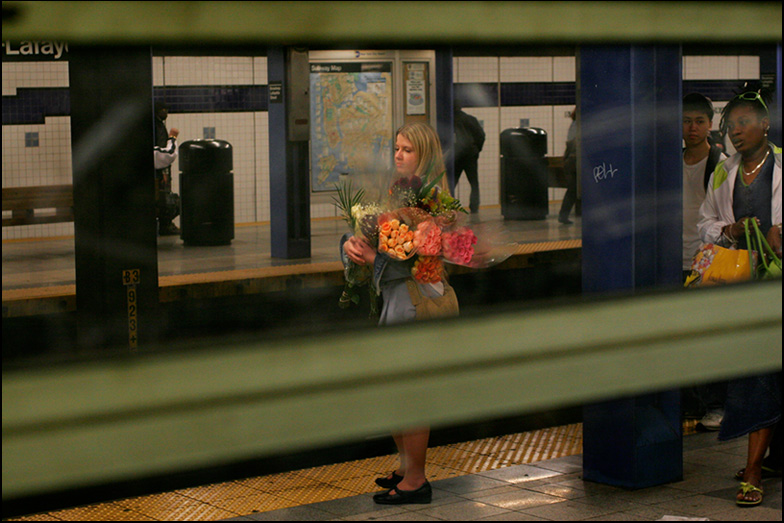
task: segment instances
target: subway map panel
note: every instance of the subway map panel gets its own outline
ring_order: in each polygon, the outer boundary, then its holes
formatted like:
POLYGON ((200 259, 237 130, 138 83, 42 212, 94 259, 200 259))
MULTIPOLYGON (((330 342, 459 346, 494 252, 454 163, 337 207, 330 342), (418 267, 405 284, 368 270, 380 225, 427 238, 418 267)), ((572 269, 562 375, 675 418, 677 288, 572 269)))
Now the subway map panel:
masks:
POLYGON ((391 63, 312 63, 310 77, 311 123, 311 187, 314 192, 334 190, 340 174, 357 175, 371 175, 376 172, 385 174, 392 166, 392 82, 391 63))

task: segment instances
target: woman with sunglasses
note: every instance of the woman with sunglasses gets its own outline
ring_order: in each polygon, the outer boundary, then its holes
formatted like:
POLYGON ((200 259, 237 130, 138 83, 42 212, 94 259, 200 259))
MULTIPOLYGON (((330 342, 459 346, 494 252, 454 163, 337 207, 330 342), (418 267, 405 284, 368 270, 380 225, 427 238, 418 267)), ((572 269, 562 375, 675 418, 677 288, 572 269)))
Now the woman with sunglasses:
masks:
MULTIPOLYGON (((722 133, 726 131, 737 153, 718 164, 709 181, 705 200, 700 209, 701 221, 697 224, 703 242, 747 249, 744 221, 754 219, 772 247, 781 257, 782 197, 782 149, 767 140, 770 122, 767 105, 758 93, 748 92, 736 97, 725 106, 720 125, 722 133)), ((723 441, 749 434, 746 467, 735 476, 742 481, 735 503, 741 506, 752 506, 761 504, 763 493, 762 487, 763 459, 770 446, 771 454, 764 465, 769 469, 780 465, 781 375, 780 371, 770 374, 731 380, 728 384, 725 412, 717 438, 723 441), (777 441, 773 442, 775 431, 777 441)))

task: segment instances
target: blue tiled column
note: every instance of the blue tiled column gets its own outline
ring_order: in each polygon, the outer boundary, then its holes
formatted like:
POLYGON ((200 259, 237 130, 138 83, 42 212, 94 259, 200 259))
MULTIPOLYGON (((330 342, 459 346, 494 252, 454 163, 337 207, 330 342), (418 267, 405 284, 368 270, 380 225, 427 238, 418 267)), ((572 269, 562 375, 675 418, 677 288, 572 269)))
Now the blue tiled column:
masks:
POLYGON ((270 100, 268 112, 269 129, 271 251, 272 257, 286 259, 307 258, 311 256, 309 167, 308 141, 289 142, 287 135, 287 103, 286 88, 287 76, 286 49, 281 47, 270 47, 267 54, 268 68, 268 83, 270 87, 270 100))
MULTIPOLYGON (((681 277, 682 184, 681 140, 681 54, 679 46, 619 46, 582 46, 579 51, 578 103, 580 108, 581 146, 583 290, 585 294, 632 291, 657 286, 679 286, 681 277)), ((584 407, 584 479, 629 488, 641 488, 677 480, 682 477, 682 435, 679 392, 675 390, 604 402, 584 407)))
POLYGON ((770 128, 768 137, 771 142, 777 145, 782 146, 782 140, 781 111, 782 105, 782 95, 781 91, 782 87, 782 64, 781 45, 780 43, 775 46, 764 46, 760 51, 760 74, 763 79, 763 84, 767 83, 771 81, 771 76, 775 79, 775 83, 770 83, 769 88, 775 91, 773 95, 773 99, 769 105, 770 117, 770 128))

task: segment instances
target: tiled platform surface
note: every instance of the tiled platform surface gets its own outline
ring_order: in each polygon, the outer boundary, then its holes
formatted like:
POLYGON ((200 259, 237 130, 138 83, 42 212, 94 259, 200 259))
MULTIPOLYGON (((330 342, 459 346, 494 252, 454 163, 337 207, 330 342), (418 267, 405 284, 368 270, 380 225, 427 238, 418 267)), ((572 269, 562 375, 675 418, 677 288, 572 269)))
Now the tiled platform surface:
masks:
POLYGON ((714 432, 684 436, 684 477, 682 481, 633 491, 582 481, 582 454, 488 471, 431 482, 434 490, 433 502, 427 505, 384 506, 373 503, 371 493, 233 518, 226 521, 305 521, 309 520, 346 521, 455 521, 476 520, 499 521, 555 521, 578 520, 627 521, 688 520, 735 521, 782 521, 782 501, 781 478, 763 481, 765 493, 763 505, 742 509, 733 502, 739 484, 732 476, 745 462, 747 438, 741 438, 728 442, 718 442, 714 432))
MULTIPOLYGON (((160 278, 170 277, 308 264, 339 262, 339 239, 347 230, 346 224, 340 219, 314 219, 311 223, 311 257, 301 259, 280 259, 271 257, 271 232, 269 222, 236 225, 234 239, 229 246, 186 246, 178 236, 158 237, 158 268, 160 278)), ((2 252, 2 291, 8 291, 43 287, 72 286, 75 282, 75 248, 73 236, 30 240, 4 240, 2 252)), ((483 207, 473 224, 482 223, 482 231, 489 231, 500 241, 522 244, 581 240, 581 218, 572 216, 573 224, 564 226, 557 221, 560 202, 550 202, 550 215, 544 220, 504 220, 499 206, 483 207)))

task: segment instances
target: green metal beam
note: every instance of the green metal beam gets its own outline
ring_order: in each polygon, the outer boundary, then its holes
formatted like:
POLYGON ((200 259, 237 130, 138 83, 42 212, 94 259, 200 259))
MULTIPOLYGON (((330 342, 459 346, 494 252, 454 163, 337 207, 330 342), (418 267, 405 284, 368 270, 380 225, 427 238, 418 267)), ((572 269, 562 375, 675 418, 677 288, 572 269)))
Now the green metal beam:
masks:
POLYGON ((422 424, 449 425, 596 401, 782 368, 782 286, 780 281, 600 301, 547 309, 539 309, 277 341, 210 342, 198 347, 169 347, 166 353, 3 373, 2 407, 3 499, 223 464, 238 460, 358 440, 368 436, 422 424))
POLYGON ((724 42, 745 43, 782 41, 782 10, 780 2, 518 2, 494 1, 470 2, 390 2, 384 1, 350 2, 63 2, 29 2, 3 2, 3 39, 12 41, 33 40, 61 40, 73 43, 145 43, 236 44, 241 43, 363 45, 409 44, 426 45, 469 43, 475 44, 629 42, 724 42))

